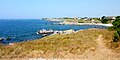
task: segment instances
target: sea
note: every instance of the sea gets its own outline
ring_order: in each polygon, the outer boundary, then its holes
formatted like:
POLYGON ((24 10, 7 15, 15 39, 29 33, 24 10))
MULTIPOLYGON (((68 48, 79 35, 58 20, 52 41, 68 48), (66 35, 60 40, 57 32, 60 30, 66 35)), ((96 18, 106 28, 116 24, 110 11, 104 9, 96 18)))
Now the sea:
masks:
POLYGON ((60 25, 55 23, 59 23, 57 22, 53 22, 52 20, 52 22, 47 20, 35 19, 0 19, 0 38, 6 38, 8 37, 12 39, 10 40, 4 40, 0 42, 0 43, 7 44, 11 43, 22 42, 32 40, 38 39, 42 38, 42 36, 35 33, 38 31, 42 29, 50 30, 48 29, 56 30, 60 30, 64 31, 65 30, 74 29, 75 31, 78 30, 83 30, 91 28, 98 28, 103 29, 108 28, 104 26, 90 25, 78 25, 80 26, 76 25, 60 25))

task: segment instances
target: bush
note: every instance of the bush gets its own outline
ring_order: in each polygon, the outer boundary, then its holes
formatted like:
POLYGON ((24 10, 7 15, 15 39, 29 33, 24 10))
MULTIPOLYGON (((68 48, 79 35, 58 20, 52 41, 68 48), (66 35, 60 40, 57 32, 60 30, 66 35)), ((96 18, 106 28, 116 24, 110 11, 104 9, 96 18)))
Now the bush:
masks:
POLYGON ((118 42, 119 40, 119 35, 116 31, 114 34, 114 39, 113 40, 114 42, 118 42))
POLYGON ((114 28, 114 26, 110 26, 112 27, 108 27, 108 30, 112 31, 116 30, 114 28))
POLYGON ((108 19, 103 19, 101 22, 104 24, 106 24, 108 21, 108 19))
POLYGON ((117 31, 117 32, 114 33, 114 40, 113 38, 114 42, 118 42, 120 39, 119 40, 120 34, 120 16, 117 16, 116 19, 112 24, 113 24, 113 28, 111 27, 108 29, 113 29, 117 31))
POLYGON ((109 19, 104 16, 103 15, 101 22, 104 24, 108 23, 109 19))
POLYGON ((113 43, 113 44, 116 49, 118 47, 118 43, 116 42, 113 43))
POLYGON ((80 21, 77 23, 84 23, 84 21, 80 21))
POLYGON ((118 30, 117 28, 117 32, 119 35, 120 37, 120 27, 118 30))

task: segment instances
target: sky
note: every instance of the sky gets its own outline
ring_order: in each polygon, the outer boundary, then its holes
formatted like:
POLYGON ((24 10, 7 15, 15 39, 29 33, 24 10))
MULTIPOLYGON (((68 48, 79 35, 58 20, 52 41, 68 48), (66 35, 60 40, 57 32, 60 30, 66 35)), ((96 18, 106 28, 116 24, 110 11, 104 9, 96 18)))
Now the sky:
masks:
POLYGON ((110 16, 115 16, 120 15, 120 0, 0 0, 0 19, 36 19, 48 17, 48 18, 59 17, 93 17, 110 16))

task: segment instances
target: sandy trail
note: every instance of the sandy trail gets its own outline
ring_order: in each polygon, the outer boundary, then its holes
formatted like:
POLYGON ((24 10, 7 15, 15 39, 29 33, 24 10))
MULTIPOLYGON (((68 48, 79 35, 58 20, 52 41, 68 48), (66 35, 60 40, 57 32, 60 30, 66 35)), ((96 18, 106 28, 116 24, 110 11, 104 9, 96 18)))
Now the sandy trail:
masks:
POLYGON ((98 44, 95 50, 93 51, 88 50, 83 56, 83 57, 86 56, 85 58, 88 58, 85 60, 120 60, 120 57, 119 57, 109 49, 106 47, 103 41, 103 39, 102 35, 99 35, 99 36, 96 41, 98 44))

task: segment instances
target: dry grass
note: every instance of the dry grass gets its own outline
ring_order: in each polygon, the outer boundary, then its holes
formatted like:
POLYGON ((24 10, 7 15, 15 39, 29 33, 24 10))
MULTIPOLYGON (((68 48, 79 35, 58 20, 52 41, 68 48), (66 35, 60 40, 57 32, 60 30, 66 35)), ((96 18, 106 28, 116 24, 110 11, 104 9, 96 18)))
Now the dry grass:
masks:
POLYGON ((104 39, 104 41, 109 48, 114 47, 113 44, 113 39, 112 41, 113 37, 114 31, 110 31, 103 29, 88 29, 90 30, 78 31, 80 32, 64 35, 57 35, 45 37, 44 38, 32 41, 25 42, 19 43, 15 44, 17 45, 9 46, 10 45, 4 46, 0 46, 0 58, 39 58, 37 57, 46 58, 67 58, 64 56, 73 55, 81 55, 87 50, 93 47, 96 48, 97 45, 96 40, 97 39, 99 35, 103 35, 104 39))

